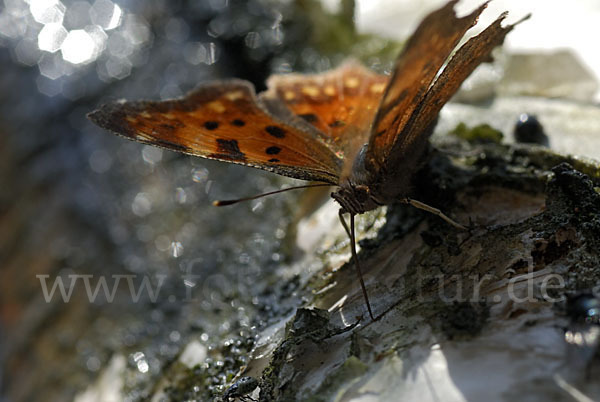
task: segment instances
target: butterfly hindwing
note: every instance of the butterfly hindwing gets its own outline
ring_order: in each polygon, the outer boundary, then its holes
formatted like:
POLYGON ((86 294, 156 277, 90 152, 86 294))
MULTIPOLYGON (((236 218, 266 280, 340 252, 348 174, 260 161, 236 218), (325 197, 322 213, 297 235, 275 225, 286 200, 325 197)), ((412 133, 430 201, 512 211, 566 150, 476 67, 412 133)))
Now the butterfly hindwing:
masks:
POLYGON ((251 84, 240 79, 205 84, 181 99, 157 102, 118 102, 105 105, 89 115, 90 119, 101 127, 133 140, 187 154, 260 168, 294 178, 337 184, 341 169, 341 160, 331 148, 310 131, 289 122, 284 122, 270 114, 257 98, 251 84))
MULTIPOLYGON (((389 77, 374 73, 355 61, 347 61, 340 66, 333 70, 318 74, 295 74, 277 75, 270 77, 267 82, 268 90, 261 94, 261 98, 268 102, 283 103, 293 114, 296 118, 300 118, 317 129, 330 141, 343 152, 347 154, 367 141, 370 128, 389 77)), ((344 155, 350 159, 353 155, 344 155)))

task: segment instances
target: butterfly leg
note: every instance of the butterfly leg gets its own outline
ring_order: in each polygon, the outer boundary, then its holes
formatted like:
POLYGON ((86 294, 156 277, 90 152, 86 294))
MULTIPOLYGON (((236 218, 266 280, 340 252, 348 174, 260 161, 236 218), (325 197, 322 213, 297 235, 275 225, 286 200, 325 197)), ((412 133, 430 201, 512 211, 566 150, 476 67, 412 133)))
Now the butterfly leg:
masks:
POLYGON ((402 202, 409 204, 414 207, 424 210, 438 216, 444 220, 448 223, 457 228, 463 230, 469 230, 466 227, 458 223, 447 216, 438 209, 416 200, 408 198, 404 198, 402 202))
POLYGON ((380 317, 375 318, 372 312, 365 284, 363 278, 362 273, 356 251, 355 231, 354 220, 354 214, 350 214, 350 229, 348 226, 343 216, 343 211, 341 208, 339 211, 339 217, 342 224, 344 228, 350 239, 352 256, 354 260, 358 276, 361 286, 363 294, 367 307, 370 316, 373 321, 375 321, 380 317))

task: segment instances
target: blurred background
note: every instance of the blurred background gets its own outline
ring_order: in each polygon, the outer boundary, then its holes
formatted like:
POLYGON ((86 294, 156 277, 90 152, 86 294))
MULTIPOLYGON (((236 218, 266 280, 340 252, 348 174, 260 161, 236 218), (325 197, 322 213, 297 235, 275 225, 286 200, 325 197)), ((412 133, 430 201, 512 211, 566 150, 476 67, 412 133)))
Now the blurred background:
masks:
MULTIPOLYGON (((202 395, 206 388, 219 389, 243 363, 257 329, 269 324, 269 317, 289 314, 303 302, 294 273, 280 274, 292 255, 285 241, 289 223, 295 219, 297 194, 284 194, 226 208, 213 208, 210 201, 271 191, 293 181, 255 170, 188 157, 126 141, 101 130, 87 120, 85 115, 102 103, 118 99, 165 99, 181 96, 204 80, 233 77, 250 80, 261 90, 269 74, 296 71, 323 71, 352 54, 380 72, 388 71, 400 45, 424 15, 444 1, 344 0, 205 0, 201 1, 65 0, 1 0, 0 5, 0 275, 0 401, 111 400, 106 394, 98 395, 87 387, 103 375, 122 400, 138 401, 152 394, 159 378, 192 339, 197 341, 196 358, 205 372, 218 373, 186 397, 202 395), (110 298, 101 290, 91 303, 80 276, 87 275, 93 288, 102 275, 111 290, 118 276, 131 278, 131 286, 161 289, 156 295, 141 290, 139 300, 133 302, 128 281, 123 278, 110 298), (76 276, 80 282, 65 302, 58 286, 52 298, 45 294, 59 277, 67 287, 76 276)), ((578 132, 596 132, 585 122, 597 120, 599 62, 597 39, 600 35, 600 3, 592 0, 575 2, 498 0, 484 14, 483 21, 492 21, 501 11, 510 10, 509 23, 532 11, 534 17, 509 35, 505 52, 525 52, 543 57, 521 63, 557 67, 548 80, 527 89, 526 96, 566 99, 580 114, 578 132)), ((491 69, 484 78, 470 82, 477 96, 464 95, 465 105, 490 97, 486 82, 494 81, 494 93, 510 95, 520 91, 533 75, 517 75, 502 87, 497 69, 491 69)), ((597 138, 591 147, 572 140, 567 128, 554 131, 559 149, 597 157, 597 138)), ((518 114, 512 110, 496 118, 500 128, 512 127, 518 114)), ((457 9, 464 13, 476 7, 479 1, 464 0, 457 9)), ((550 134, 568 119, 549 125, 550 134)))

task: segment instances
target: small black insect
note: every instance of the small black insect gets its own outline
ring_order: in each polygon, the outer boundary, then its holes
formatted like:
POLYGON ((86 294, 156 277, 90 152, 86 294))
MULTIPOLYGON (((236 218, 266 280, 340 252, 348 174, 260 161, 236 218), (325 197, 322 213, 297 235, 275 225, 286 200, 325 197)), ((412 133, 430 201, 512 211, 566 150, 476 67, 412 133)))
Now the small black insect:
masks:
POLYGON ((223 396, 223 400, 226 401, 235 400, 236 398, 242 401, 257 401, 254 399, 247 395, 251 393, 258 387, 259 383, 258 380, 252 377, 246 376, 247 377, 242 377, 238 380, 230 387, 226 390, 223 396))
POLYGON ((585 292, 568 298, 566 307, 567 313, 573 322, 600 325, 600 299, 590 292, 585 292))
POLYGON ((549 146, 549 138, 545 133, 543 127, 535 115, 525 113, 521 113, 519 117, 514 129, 514 134, 516 141, 524 143, 533 143, 546 146, 549 146))

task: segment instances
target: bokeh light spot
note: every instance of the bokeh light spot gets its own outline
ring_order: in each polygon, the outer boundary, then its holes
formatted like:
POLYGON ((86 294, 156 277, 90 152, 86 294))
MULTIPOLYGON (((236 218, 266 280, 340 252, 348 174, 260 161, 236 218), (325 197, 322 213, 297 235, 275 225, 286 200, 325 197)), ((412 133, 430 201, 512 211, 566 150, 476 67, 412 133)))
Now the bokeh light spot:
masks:
POLYGON ((49 97, 55 96, 61 93, 62 89, 62 85, 61 81, 57 80, 50 79, 42 75, 41 75, 36 78, 36 83, 39 92, 49 97))
POLYGON ((102 366, 101 362, 99 358, 95 356, 92 356, 87 359, 86 364, 87 369, 92 372, 97 372, 102 366))
POLYGON ((200 183, 204 182, 208 179, 209 173, 208 169, 200 167, 201 168, 197 168, 192 171, 192 180, 197 183, 200 183))
POLYGON ((28 3, 22 0, 4 0, 4 7, 5 15, 16 18, 24 17, 30 13, 30 7, 28 3))
POLYGON ((184 188, 178 187, 175 192, 175 199, 177 203, 181 204, 185 204, 187 200, 187 194, 185 189, 184 188))
POLYGON ((137 368, 139 372, 143 373, 147 373, 149 369, 149 365, 145 356, 143 352, 137 352, 133 354, 133 359, 137 368))
POLYGON ((64 62, 58 54, 49 54, 47 53, 43 55, 38 63, 38 67, 41 75, 53 80, 55 80, 61 77, 66 74, 71 73, 71 71, 64 62))
POLYGON ((66 38, 68 34, 67 30, 59 23, 49 23, 44 26, 38 35, 38 45, 39 49, 48 52, 53 53, 59 50, 62 44, 66 38))
POLYGON ((171 247, 170 248, 171 254, 174 258, 178 258, 179 257, 183 254, 184 247, 183 246, 180 242, 176 241, 175 241, 171 243, 171 247))
POLYGON ((207 44, 207 59, 205 63, 208 65, 211 65, 217 62, 219 57, 219 50, 214 42, 211 42, 207 44))
POLYGON ((131 14, 125 15, 123 26, 124 35, 129 42, 135 45, 140 45, 146 43, 150 38, 150 30, 146 21, 142 17, 131 14))
POLYGON ((91 20, 90 17, 90 13, 91 5, 86 1, 76 1, 69 5, 65 13, 64 22, 65 27, 70 30, 77 29, 81 29, 90 24, 91 20))
POLYGON ((109 0, 96 0, 93 4, 90 10, 90 16, 92 23, 100 26, 105 30, 110 30, 119 26, 122 19, 123 13, 120 7, 109 0))
POLYGON ((160 94, 160 99, 171 99, 176 98, 183 95, 183 92, 180 87, 176 84, 167 84, 162 87, 159 94, 160 94))
POLYGON ((137 216, 141 217, 145 216, 151 212, 152 205, 150 200, 147 194, 140 192, 135 196, 134 200, 131 205, 132 211, 137 216))
POLYGON ((112 57, 106 61, 105 66, 105 71, 109 78, 116 79, 122 79, 128 76, 131 72, 132 64, 128 59, 124 59, 112 57))
POLYGON ((10 14, 6 13, 0 13, 0 35, 10 38, 17 38, 25 35, 28 26, 27 22, 25 18, 13 18, 10 14))
POLYGON ((246 35, 245 40, 245 42, 246 46, 252 49, 255 49, 261 46, 262 42, 262 40, 261 35, 257 32, 250 32, 246 35))
POLYGON ((92 61, 94 57, 95 43, 91 36, 84 30, 74 30, 69 32, 63 43, 62 42, 61 50, 64 60, 74 64, 80 64, 92 61))
POLYGON ((163 154, 163 150, 159 148, 152 146, 145 145, 142 151, 142 157, 145 162, 149 164, 153 165, 161 161, 162 159, 163 154))
POLYGON ((185 61, 193 65, 197 65, 201 63, 206 63, 208 59, 208 53, 206 47, 202 43, 198 42, 193 42, 185 45, 183 52, 185 61))
POLYGON ((36 42, 31 40, 24 39, 19 41, 19 42, 15 48, 15 55, 18 62, 28 66, 32 66, 38 63, 41 57, 41 53, 36 42))
POLYGON ((29 3, 30 7, 30 11, 32 15, 36 22, 44 24, 55 23, 62 23, 65 11, 65 7, 60 1, 54 0, 30 0, 29 3))
POLYGON ((107 48, 110 54, 117 57, 121 58, 125 58, 131 55, 134 50, 133 46, 120 32, 114 32, 110 37, 107 42, 107 48))
POLYGON ((93 60, 97 59, 98 57, 106 47, 106 43, 108 39, 108 35, 105 32, 100 26, 96 25, 90 25, 85 27, 85 31, 90 35, 94 42, 94 51, 93 60))
POLYGON ((111 156, 106 150, 100 149, 95 151, 90 155, 89 162, 90 168, 97 173, 104 173, 108 171, 112 165, 113 161, 111 156))
POLYGON ((160 235, 158 236, 157 236, 154 242, 156 249, 162 252, 164 252, 170 250, 171 246, 171 241, 168 236, 164 235, 160 235))

